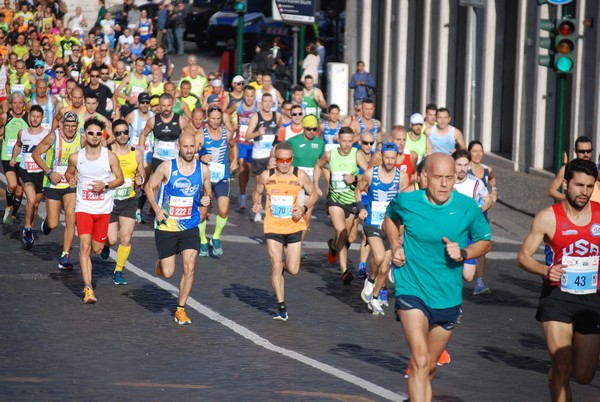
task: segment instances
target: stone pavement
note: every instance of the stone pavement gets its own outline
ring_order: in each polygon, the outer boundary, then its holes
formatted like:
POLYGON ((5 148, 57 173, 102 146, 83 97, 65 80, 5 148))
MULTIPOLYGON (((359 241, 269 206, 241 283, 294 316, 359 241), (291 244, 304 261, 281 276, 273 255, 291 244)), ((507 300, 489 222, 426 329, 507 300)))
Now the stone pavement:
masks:
MULTIPOLYGON (((404 400, 407 382, 401 378, 408 358, 406 342, 389 306, 385 317, 372 317, 358 295, 362 286, 358 280, 348 287, 341 286, 338 269, 324 262, 324 244, 331 231, 320 213, 311 230, 309 254, 298 277, 286 278, 286 298, 291 318, 286 324, 270 320, 275 305, 269 279, 268 257, 262 245, 262 228, 240 214, 232 213, 222 239, 226 256, 199 260, 196 280, 188 313, 194 324, 182 328, 170 321, 176 302, 177 279, 167 281, 154 277, 155 246, 150 225, 139 225, 126 275, 128 286, 115 286, 110 279, 115 262, 93 258, 97 305, 82 305, 82 282, 78 267, 70 273, 56 269, 56 257, 60 252, 62 229, 40 237, 32 251, 21 249, 19 225, 0 225, 0 369, 0 400, 50 400, 194 400, 213 401, 404 400)), ((552 201, 545 195, 550 179, 496 168, 502 204, 495 206, 491 215, 496 244, 488 262, 488 283, 494 293, 485 299, 472 296, 470 283, 464 286, 463 322, 449 345, 453 363, 438 370, 434 387, 434 401, 465 401, 548 400, 545 379, 549 364, 539 323, 533 319, 540 281, 516 268, 513 258, 531 222, 531 215, 552 201)), ((591 402, 598 395, 599 375, 591 385, 572 388, 578 401, 591 402)), ((237 192, 235 183, 232 188, 234 206, 237 192)), ((77 256, 77 242, 72 257, 77 256)))

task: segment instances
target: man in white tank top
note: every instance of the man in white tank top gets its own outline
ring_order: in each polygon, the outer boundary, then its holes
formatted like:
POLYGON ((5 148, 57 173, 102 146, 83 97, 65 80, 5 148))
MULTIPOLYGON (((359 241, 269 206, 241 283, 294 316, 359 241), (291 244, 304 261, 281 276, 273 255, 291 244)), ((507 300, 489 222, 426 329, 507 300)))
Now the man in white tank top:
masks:
POLYGON ((84 285, 84 304, 93 303, 97 301, 92 286, 92 271, 91 254, 92 250, 97 254, 101 254, 106 241, 111 212, 113 208, 114 193, 113 189, 123 184, 124 180, 119 161, 115 154, 102 146, 102 136, 105 126, 103 121, 93 118, 86 121, 84 125, 84 131, 87 145, 80 151, 70 155, 67 171, 65 175, 71 187, 77 187, 77 197, 75 211, 80 244, 79 256, 84 285))
POLYGON ((432 145, 432 153, 441 152, 450 155, 457 149, 461 149, 466 150, 466 146, 464 141, 464 137, 462 131, 455 127, 450 125, 451 117, 447 108, 441 107, 436 110, 436 120, 437 124, 426 129, 425 133, 432 145))

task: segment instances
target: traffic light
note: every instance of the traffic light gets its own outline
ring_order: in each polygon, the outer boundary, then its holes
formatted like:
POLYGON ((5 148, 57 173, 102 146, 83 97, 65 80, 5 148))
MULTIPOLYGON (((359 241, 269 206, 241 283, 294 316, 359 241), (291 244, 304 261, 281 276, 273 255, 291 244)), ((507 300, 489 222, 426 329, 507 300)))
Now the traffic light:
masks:
POLYGON ((577 37, 576 26, 576 20, 571 18, 561 18, 556 21, 555 53, 554 62, 554 69, 560 73, 572 73, 574 66, 575 56, 574 54, 577 37))
POLYGON ((234 8, 235 6, 235 11, 240 14, 243 13, 245 13, 247 10, 247 0, 236 0, 235 3, 234 8))
POLYGON ((549 32, 549 37, 542 37, 540 34, 539 43, 540 48, 547 49, 548 51, 548 55, 539 55, 539 65, 546 67, 553 67, 553 55, 555 47, 555 39, 556 21, 550 19, 540 20, 540 30, 543 31, 549 32))

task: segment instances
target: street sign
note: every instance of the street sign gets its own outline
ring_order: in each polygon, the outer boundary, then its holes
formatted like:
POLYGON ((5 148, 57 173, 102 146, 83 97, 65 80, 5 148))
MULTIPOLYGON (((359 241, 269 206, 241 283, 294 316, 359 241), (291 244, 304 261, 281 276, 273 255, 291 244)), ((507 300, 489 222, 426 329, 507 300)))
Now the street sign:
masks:
POLYGON ((315 21, 316 6, 317 0, 272 0, 273 19, 289 23, 304 24, 313 24, 315 21))

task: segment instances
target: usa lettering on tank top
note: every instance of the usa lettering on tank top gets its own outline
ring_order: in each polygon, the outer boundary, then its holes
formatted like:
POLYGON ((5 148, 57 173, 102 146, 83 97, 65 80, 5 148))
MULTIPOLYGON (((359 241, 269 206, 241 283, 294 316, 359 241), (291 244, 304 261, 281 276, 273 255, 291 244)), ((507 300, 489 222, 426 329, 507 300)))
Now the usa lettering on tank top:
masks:
POLYGON ((546 245, 546 264, 550 266, 557 264, 566 263, 571 266, 578 262, 579 266, 573 268, 581 268, 562 277, 560 282, 551 282, 546 278, 546 283, 553 286, 558 286, 562 290, 577 294, 594 293, 592 287, 598 290, 598 257, 600 253, 600 204, 590 201, 591 213, 591 218, 589 223, 583 226, 577 226, 568 217, 561 202, 552 206, 556 221, 556 228, 551 240, 546 245), (592 261, 595 265, 590 264, 592 261), (587 263, 587 267, 583 266, 587 263))

